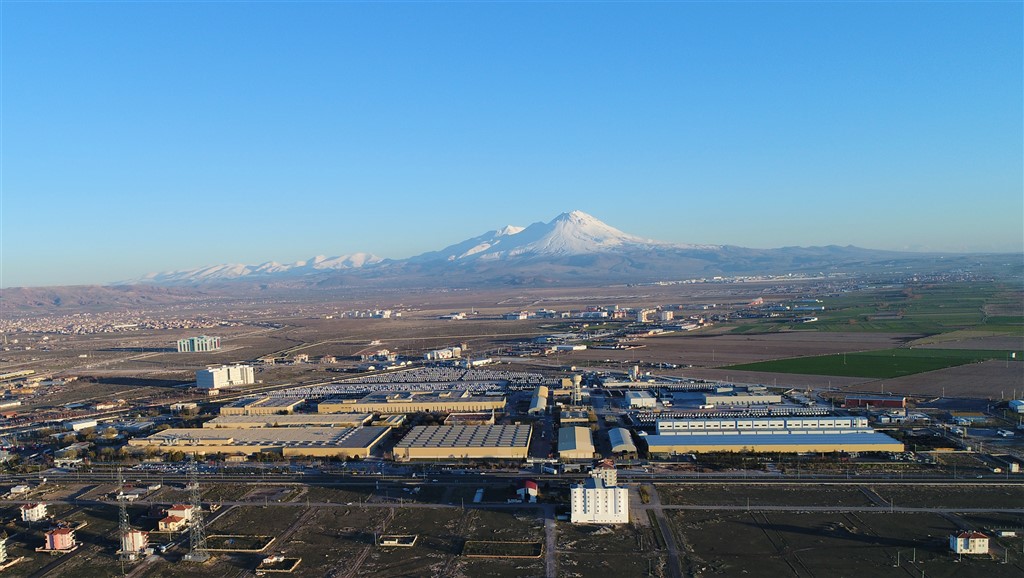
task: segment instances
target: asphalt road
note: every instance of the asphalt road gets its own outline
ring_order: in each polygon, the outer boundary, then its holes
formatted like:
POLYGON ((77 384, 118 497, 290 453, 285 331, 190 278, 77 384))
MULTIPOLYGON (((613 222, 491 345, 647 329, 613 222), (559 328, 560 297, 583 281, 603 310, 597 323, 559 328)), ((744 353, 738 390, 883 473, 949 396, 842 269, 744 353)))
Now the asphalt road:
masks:
MULTIPOLYGON (((656 473, 637 475, 620 472, 619 479, 622 483, 753 484, 777 484, 788 485, 804 483, 838 485, 920 485, 991 486, 1005 485, 1024 486, 1024 475, 990 474, 983 477, 938 475, 930 476, 868 475, 851 476, 801 475, 748 475, 732 473, 716 474, 698 473, 656 473)), ((200 476, 200 483, 231 483, 264 484, 287 483, 337 485, 363 485, 381 483, 412 485, 434 484, 445 485, 503 483, 528 478, 542 482, 570 482, 585 479, 585 474, 540 475, 526 471, 489 471, 482 473, 459 473, 439 472, 423 476, 350 472, 293 474, 229 473, 205 473, 200 476)), ((116 479, 115 471, 69 472, 51 472, 11 475, 0 475, 0 484, 12 484, 37 482, 44 477, 52 482, 113 484, 116 479)), ((170 473, 126 469, 123 474, 128 483, 187 483, 187 473, 170 473)))

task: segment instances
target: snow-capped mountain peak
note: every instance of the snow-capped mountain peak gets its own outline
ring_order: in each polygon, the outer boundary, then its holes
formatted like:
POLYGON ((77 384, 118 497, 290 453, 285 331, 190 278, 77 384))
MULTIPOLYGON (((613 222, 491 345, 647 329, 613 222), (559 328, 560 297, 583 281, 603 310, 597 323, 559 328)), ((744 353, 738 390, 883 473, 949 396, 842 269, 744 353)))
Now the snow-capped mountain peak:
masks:
POLYGON ((537 231, 545 231, 537 240, 522 248, 524 252, 565 255, 604 252, 612 248, 627 245, 638 245, 657 244, 657 242, 627 234, 582 211, 575 210, 560 215, 537 231))
POLYGON ((619 250, 640 249, 668 245, 625 233, 584 212, 576 210, 561 214, 548 223, 539 222, 526 227, 507 226, 447 247, 439 251, 428 252, 410 259, 415 262, 482 260, 498 260, 520 256, 529 257, 557 257, 608 252, 619 250))

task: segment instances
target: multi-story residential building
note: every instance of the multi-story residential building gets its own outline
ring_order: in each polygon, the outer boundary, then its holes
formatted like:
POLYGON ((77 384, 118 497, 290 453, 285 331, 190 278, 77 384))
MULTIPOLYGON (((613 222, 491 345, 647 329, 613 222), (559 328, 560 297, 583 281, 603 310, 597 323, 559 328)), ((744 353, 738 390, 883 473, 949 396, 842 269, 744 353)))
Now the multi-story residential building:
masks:
POLYGON ((180 353, 206 352, 219 350, 221 347, 221 337, 198 336, 189 338, 183 339, 177 341, 177 351, 180 353))
POLYGON ((589 523, 600 524, 617 524, 629 522, 628 499, 628 488, 617 486, 617 477, 616 470, 609 468, 593 470, 590 477, 582 483, 573 485, 570 489, 571 522, 575 524, 589 523))

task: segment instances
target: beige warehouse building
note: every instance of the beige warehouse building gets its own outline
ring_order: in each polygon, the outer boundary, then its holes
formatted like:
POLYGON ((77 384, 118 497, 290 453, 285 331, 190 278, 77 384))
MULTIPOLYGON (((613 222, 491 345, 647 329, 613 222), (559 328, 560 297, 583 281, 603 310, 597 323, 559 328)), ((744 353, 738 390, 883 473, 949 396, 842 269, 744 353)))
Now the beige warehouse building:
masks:
POLYGON ((477 425, 473 426, 416 426, 394 447, 394 458, 399 461, 406 461, 420 459, 521 459, 527 458, 532 431, 531 425, 477 425))
POLYGON ((372 414, 299 414, 277 415, 222 415, 204 423, 203 428, 252 428, 317 426, 322 427, 357 427, 369 424, 373 418, 372 414))
POLYGON ((354 428, 321 427, 265 428, 215 428, 169 429, 146 437, 129 440, 130 447, 151 448, 161 453, 176 451, 204 454, 221 453, 237 455, 248 455, 260 452, 279 454, 283 456, 352 457, 364 458, 369 456, 373 449, 387 437, 392 428, 371 426, 354 428))
POLYGON ((595 451, 591 430, 587 427, 575 426, 569 427, 560 427, 558 437, 558 451, 560 459, 593 459, 595 451))
POLYGON ((242 398, 221 407, 219 415, 234 416, 240 415, 245 416, 263 415, 286 414, 293 413, 298 406, 305 402, 305 398, 295 397, 264 396, 242 398))
POLYGON ((397 414, 423 412, 436 413, 445 413, 456 412, 460 413, 479 412, 504 409, 506 402, 506 396, 478 395, 466 390, 415 392, 378 392, 372 393, 358 400, 326 399, 319 403, 317 411, 321 413, 368 413, 397 414))

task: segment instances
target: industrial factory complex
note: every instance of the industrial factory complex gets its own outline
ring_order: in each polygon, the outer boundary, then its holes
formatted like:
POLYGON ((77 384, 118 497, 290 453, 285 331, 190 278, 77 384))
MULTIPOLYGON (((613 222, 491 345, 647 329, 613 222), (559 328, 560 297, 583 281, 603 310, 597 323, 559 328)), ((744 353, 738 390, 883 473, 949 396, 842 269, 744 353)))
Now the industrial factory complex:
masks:
POLYGON ((670 459, 679 455, 729 452, 818 453, 902 452, 904 444, 872 427, 867 417, 809 403, 804 396, 762 386, 739 386, 714 382, 640 381, 632 370, 627 381, 614 378, 590 379, 585 387, 581 375, 551 380, 538 375, 516 375, 516 388, 503 372, 470 369, 451 374, 432 369, 399 371, 364 381, 341 382, 324 387, 284 389, 267 394, 243 396, 220 405, 218 415, 198 428, 174 428, 132 439, 129 446, 163 452, 181 451, 242 457, 263 452, 288 456, 322 456, 351 459, 375 456, 402 461, 430 460, 439 461, 552 459, 571 464, 611 457, 670 459), (430 376, 473 376, 472 381, 429 381, 430 376))
MULTIPOLYGON (((277 302, 278 288, 240 299, 226 286, 201 298, 190 291, 154 293, 160 311, 150 319, 137 318, 133 303, 147 301, 147 292, 111 293, 127 310, 114 316, 66 314, 47 322, 54 331, 0 331, 0 496, 0 576, 123 576, 663 576, 1024 576, 1024 367, 1019 330, 997 338, 988 329, 1020 326, 1019 288, 987 280, 985 301, 952 289, 929 293, 933 279, 923 270, 912 286, 889 266, 863 277, 801 268, 800 277, 699 279, 580 288, 560 281, 535 290, 517 285, 473 293, 455 276, 443 295, 390 288, 373 273, 348 287, 324 284, 313 297, 277 302), (951 329, 971 315, 986 321, 942 340, 923 329, 948 308, 951 329), (824 296, 836 296, 846 310, 822 313, 824 296), (349 292, 362 309, 346 311, 349 292), (586 302, 614 298, 625 306, 586 302), (868 298, 852 294, 872 286, 868 298)), ((39 324, 34 305, 5 323, 39 324)))

